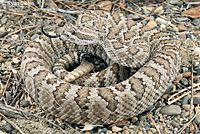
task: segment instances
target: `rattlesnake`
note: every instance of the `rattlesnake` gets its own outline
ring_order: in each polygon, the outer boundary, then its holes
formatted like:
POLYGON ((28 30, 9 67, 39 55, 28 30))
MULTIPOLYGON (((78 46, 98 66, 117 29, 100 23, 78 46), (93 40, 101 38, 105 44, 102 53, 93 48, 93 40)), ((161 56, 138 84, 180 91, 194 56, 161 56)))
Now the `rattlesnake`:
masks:
POLYGON ((180 61, 179 52, 179 48, 175 41, 166 34, 150 28, 141 24, 128 19, 119 13, 111 14, 107 12, 99 11, 86 11, 80 14, 75 25, 67 24, 59 30, 60 38, 50 38, 43 36, 38 38, 27 47, 22 58, 21 69, 21 73, 25 83, 27 91, 44 110, 61 119, 71 123, 82 124, 86 122, 92 124, 108 124, 129 118, 139 114, 158 100, 165 91, 168 85, 175 77, 179 69, 180 61), (92 79, 86 77, 85 84, 88 78, 93 86, 103 82, 103 86, 92 87, 88 84, 81 86, 66 82, 52 73, 53 66, 57 60, 67 53, 72 53, 65 57, 67 61, 62 61, 66 64, 74 63, 78 58, 74 52, 82 52, 101 57, 109 66, 107 70, 98 74, 93 75, 92 79), (128 78, 116 84, 109 81, 119 78, 126 77, 123 71, 127 68, 140 68, 137 72, 128 78), (115 74, 115 78, 110 77, 110 75, 115 74), (108 74, 108 69, 112 73, 108 74))

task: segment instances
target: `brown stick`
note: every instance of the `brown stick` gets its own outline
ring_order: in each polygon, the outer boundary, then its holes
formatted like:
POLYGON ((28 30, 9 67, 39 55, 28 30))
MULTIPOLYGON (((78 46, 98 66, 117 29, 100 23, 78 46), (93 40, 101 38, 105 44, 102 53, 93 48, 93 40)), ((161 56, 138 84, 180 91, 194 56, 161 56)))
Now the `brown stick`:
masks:
POLYGON ((10 72, 10 74, 5 87, 2 95, 3 97, 5 93, 9 83, 12 75, 12 72, 10 72))
POLYGON ((194 56, 192 56, 192 62, 191 75, 191 97, 190 110, 190 117, 192 117, 192 113, 193 109, 192 110, 193 102, 193 96, 194 92, 193 87, 194 89, 193 84, 193 66, 194 56))
POLYGON ((161 134, 161 133, 155 122, 152 118, 150 114, 148 116, 156 128, 159 134, 161 134))

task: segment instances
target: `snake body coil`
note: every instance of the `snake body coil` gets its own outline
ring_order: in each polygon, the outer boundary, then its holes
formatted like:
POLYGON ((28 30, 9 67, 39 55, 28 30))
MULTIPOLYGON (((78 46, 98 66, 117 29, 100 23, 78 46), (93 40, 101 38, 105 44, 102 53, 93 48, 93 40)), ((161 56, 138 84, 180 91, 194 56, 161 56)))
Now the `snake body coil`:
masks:
MULTIPOLYGON (((60 29, 60 38, 50 38, 43 36, 38 38, 27 47, 22 58, 21 73, 27 89, 29 93, 34 99, 44 110, 61 119, 72 123, 81 124, 86 122, 92 124, 108 124, 129 118, 139 114, 151 105, 155 103, 163 94, 168 85, 175 77, 179 69, 180 62, 179 49, 177 45, 167 34, 153 30, 148 27, 130 20, 119 14, 111 14, 106 12, 98 11, 87 11, 79 15, 76 25, 65 24, 67 25, 60 29), (72 53, 75 52, 82 52, 101 57, 110 66, 104 71, 88 76, 84 82, 91 81, 85 86, 79 86, 66 82, 52 73, 52 69, 56 61, 62 57, 67 53, 72 53), (112 85, 113 80, 124 77, 123 66, 134 68, 140 68, 137 72, 130 77, 116 84, 112 85), (100 85, 96 87, 90 86, 90 82, 93 85, 100 85), (102 82, 105 87, 101 87, 102 82), (110 76, 114 73, 114 77, 110 76)), ((67 64, 73 63, 78 58, 73 53, 65 57, 67 64)))

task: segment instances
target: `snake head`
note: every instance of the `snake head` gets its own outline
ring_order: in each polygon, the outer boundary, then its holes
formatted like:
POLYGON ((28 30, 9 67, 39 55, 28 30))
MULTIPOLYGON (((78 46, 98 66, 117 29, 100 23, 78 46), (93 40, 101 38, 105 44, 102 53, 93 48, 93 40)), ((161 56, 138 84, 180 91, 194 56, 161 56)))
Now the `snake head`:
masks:
POLYGON ((91 29, 83 28, 80 26, 76 26, 75 24, 75 26, 71 24, 66 24, 65 26, 59 29, 60 38, 65 41, 70 41, 68 42, 74 43, 80 45, 86 45, 95 44, 100 42, 99 37, 99 35, 98 34, 93 32, 92 33, 90 32, 86 32, 91 29))

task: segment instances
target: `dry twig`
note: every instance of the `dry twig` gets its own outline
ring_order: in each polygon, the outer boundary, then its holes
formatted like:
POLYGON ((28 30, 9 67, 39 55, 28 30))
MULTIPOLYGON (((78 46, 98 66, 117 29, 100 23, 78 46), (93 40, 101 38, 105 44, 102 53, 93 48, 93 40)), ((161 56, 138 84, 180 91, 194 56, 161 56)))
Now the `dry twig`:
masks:
POLYGON ((148 116, 156 128, 159 134, 161 134, 161 133, 155 122, 152 118, 150 114, 148 116))
POLYGON ((193 88, 193 66, 194 56, 192 54, 192 63, 191 76, 191 96, 190 109, 190 117, 192 117, 192 113, 193 99, 193 93, 194 95, 193 91, 194 93, 193 88))
POLYGON ((196 114, 192 117, 190 121, 181 128, 178 132, 180 134, 184 131, 187 126, 189 126, 189 125, 195 118, 199 112, 199 106, 198 104, 196 114))

